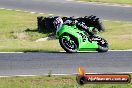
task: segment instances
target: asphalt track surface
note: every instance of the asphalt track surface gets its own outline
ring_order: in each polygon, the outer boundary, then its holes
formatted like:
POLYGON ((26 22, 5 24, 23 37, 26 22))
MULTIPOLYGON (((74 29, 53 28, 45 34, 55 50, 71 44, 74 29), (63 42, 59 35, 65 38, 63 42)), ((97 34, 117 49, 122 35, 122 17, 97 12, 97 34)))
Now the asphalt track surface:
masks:
POLYGON ((132 21, 132 6, 130 7, 113 6, 101 5, 94 4, 88 3, 79 3, 74 1, 60 0, 0 0, 0 8, 15 9, 37 12, 42 13, 42 12, 45 13, 61 15, 68 16, 84 16, 95 15, 103 19, 108 20, 125 21, 132 21))
POLYGON ((63 52, 38 52, 30 53, 32 52, 24 53, 0 53, 0 76, 4 76, 19 75, 47 75, 51 70, 52 72, 52 74, 71 74, 79 72, 77 70, 79 66, 83 67, 86 71, 88 73, 106 73, 125 72, 132 72, 132 51, 124 51, 126 52, 120 51, 116 52, 114 51, 110 51, 106 53, 98 53, 94 52, 88 53, 77 53, 71 54, 63 52))
MULTIPOLYGON (((77 73, 77 69, 80 65, 81 66, 89 73, 105 73, 126 72, 132 72, 132 51, 127 52, 129 51, 122 52, 124 51, 115 52, 109 51, 111 52, 103 53, 76 53, 72 54, 56 52, 30 53, 1 53, 0 56, 0 74, 1 76, 22 75, 43 75, 48 74, 49 71, 52 71, 53 74, 70 74, 77 73)), ((46 1, 42 0, 0 0, 0 8, 15 9, 17 9, 25 11, 30 11, 42 13, 42 12, 52 14, 64 15, 69 16, 79 16, 92 15, 90 14, 96 15, 101 18, 110 20, 127 21, 132 21, 132 7, 109 6, 103 5, 98 5, 94 4, 86 3, 69 2, 64 0, 50 0, 46 1)))

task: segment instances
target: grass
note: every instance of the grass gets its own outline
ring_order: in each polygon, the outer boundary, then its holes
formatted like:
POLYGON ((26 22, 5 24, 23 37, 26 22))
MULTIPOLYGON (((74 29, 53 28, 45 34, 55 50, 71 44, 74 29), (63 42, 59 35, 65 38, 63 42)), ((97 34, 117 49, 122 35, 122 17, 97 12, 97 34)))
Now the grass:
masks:
POLYGON ((132 49, 132 29, 131 31, 132 27, 132 24, 128 22, 119 22, 105 21, 104 24, 106 28, 106 31, 100 34, 106 38, 110 46, 110 49, 114 50, 117 49, 122 49, 120 50, 127 49, 132 49))
MULTIPOLYGON (((49 34, 38 33, 37 28, 37 16, 41 16, 38 14, 34 14, 21 12, 11 11, 4 10, 0 10, 0 41, 0 51, 8 51, 6 52, 15 51, 48 51, 57 51, 61 49, 61 47, 59 47, 59 44, 57 40, 42 42, 34 42, 38 39, 44 37, 45 37, 49 34), (54 46, 52 45, 53 43, 54 45, 54 46)), ((45 13, 43 16, 47 16, 45 13)))
MULTIPOLYGON (((43 34, 37 32, 37 16, 41 16, 38 14, 34 14, 21 12, 4 10, 0 10, 0 51, 8 52, 13 51, 25 51, 23 52, 32 51, 58 51, 63 50, 60 46, 58 42, 58 40, 54 40, 37 42, 35 41, 40 38, 45 37, 49 34, 47 33, 43 34)), ((104 21, 105 26, 107 31, 100 34, 107 39, 110 45, 110 49, 132 49, 132 41, 131 43, 132 37, 132 32, 131 27, 132 29, 132 23, 124 22, 118 22, 108 21, 104 21)), ((43 16, 47 16, 45 13, 43 16)))
POLYGON ((132 83, 128 84, 87 84, 83 86, 82 86, 78 84, 77 84, 76 80, 76 76, 74 75, 70 76, 51 76, 53 77, 44 76, 28 77, 7 77, 9 78, 4 77, 0 78, 0 88, 132 88, 132 83))
MULTIPOLYGON (((83 1, 92 2, 96 2, 109 3, 113 3, 124 4, 128 4, 132 5, 132 0, 82 0, 83 1)), ((81 0, 79 0, 77 0, 79 1, 81 0)))

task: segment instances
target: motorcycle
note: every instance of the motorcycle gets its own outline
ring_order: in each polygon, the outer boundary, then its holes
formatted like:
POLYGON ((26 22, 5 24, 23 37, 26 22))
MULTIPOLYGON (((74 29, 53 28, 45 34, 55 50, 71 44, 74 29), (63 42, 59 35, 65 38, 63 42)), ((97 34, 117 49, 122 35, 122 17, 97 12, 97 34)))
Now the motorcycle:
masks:
MULTIPOLYGON (((56 36, 59 40, 59 42, 61 46, 66 52, 71 53, 79 52, 90 51, 106 52, 108 51, 108 45, 107 41, 103 38, 95 34, 93 37, 89 36, 88 35, 86 31, 84 30, 80 30, 82 29, 76 26, 78 25, 69 25, 63 24, 61 21, 58 25, 57 23, 57 27, 56 36)), ((89 31, 90 29, 91 31, 95 29, 94 27, 89 27, 89 31)))

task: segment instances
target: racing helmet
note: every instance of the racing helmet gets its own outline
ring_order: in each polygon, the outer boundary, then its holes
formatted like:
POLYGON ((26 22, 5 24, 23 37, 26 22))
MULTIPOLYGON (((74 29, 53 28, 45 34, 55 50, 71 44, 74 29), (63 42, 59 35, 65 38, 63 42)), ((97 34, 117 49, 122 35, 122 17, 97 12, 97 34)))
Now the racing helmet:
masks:
POLYGON ((63 21, 61 17, 57 16, 56 16, 53 22, 54 26, 57 31, 56 32, 62 27, 63 23, 63 21))

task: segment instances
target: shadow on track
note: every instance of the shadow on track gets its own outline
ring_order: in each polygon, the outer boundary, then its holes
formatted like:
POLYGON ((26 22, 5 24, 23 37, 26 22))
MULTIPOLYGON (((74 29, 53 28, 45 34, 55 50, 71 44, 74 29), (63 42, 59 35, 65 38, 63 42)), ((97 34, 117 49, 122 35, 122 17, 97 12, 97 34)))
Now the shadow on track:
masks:
POLYGON ((64 51, 41 51, 37 50, 39 51, 36 50, 34 51, 24 51, 24 53, 61 53, 65 54, 63 53, 68 54, 72 54, 85 53, 101 53, 99 52, 94 51, 82 52, 70 53, 68 53, 64 51))

